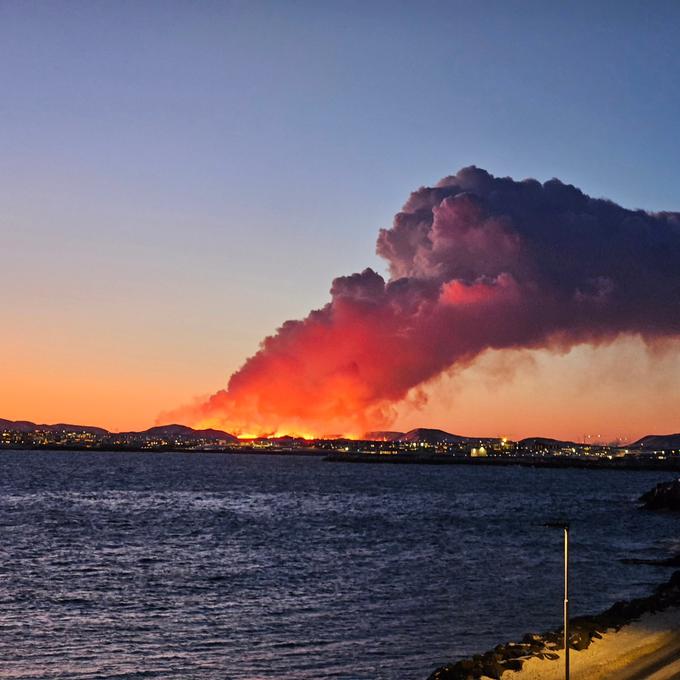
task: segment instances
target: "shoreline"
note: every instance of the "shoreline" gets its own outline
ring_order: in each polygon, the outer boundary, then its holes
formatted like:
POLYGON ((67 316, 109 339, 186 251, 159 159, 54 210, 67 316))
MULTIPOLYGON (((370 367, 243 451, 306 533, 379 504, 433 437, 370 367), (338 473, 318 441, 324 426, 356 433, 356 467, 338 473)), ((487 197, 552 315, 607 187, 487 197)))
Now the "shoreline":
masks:
MULTIPOLYGON (((569 618, 570 679, 575 680, 673 680, 680 677, 680 571, 674 571, 668 580, 655 588, 650 596, 617 602, 606 610, 594 615, 569 618)), ((491 651, 439 667, 429 676, 428 680, 472 680, 479 678, 514 680, 561 680, 565 674, 564 626, 541 634, 526 633, 520 643, 510 642, 498 645, 491 651)), ((640 497, 646 508, 661 511, 677 510, 675 503, 680 487, 680 480, 668 483, 660 483, 640 497)), ((680 555, 664 560, 640 560, 662 566, 677 566, 680 555)))
MULTIPOLYGON (((680 676, 680 570, 674 572, 668 581, 658 586, 650 596, 616 603, 604 612, 591 616, 581 616, 570 619, 570 677, 575 680, 671 680, 680 676)), ((498 645, 492 650, 439 667, 429 675, 428 680, 470 680, 478 678, 487 678, 507 680, 561 680, 564 676, 563 627, 544 633, 527 633, 520 642, 510 642, 498 645)))
MULTIPOLYGON (((570 680, 671 680, 680 676, 680 608, 674 607, 655 613, 647 613, 616 631, 607 633, 583 651, 570 650, 570 680)), ((564 672, 563 652, 553 661, 530 659, 520 671, 511 671, 503 674, 503 680, 562 680, 564 672)))
POLYGON ((441 465, 513 466, 541 468, 570 468, 604 470, 640 470, 680 472, 680 459, 650 460, 615 458, 611 460, 551 457, 460 457, 440 455, 427 456, 402 454, 387 455, 373 454, 333 453, 325 456, 324 461, 334 463, 371 464, 441 465))
POLYGON ((122 447, 88 448, 76 446, 8 447, 0 446, 0 454, 4 452, 57 452, 96 453, 142 453, 155 454, 174 453, 296 457, 321 458, 323 462, 378 465, 452 465, 513 467, 514 466, 535 468, 552 469, 612 470, 639 471, 680 472, 680 457, 663 460, 650 460, 627 458, 601 459, 592 459, 557 457, 507 457, 493 456, 483 457, 455 456, 438 454, 430 455, 420 455, 402 454, 384 455, 372 453, 329 453, 328 449, 300 448, 256 449, 226 447, 211 449, 197 449, 182 447, 144 448, 140 447, 122 447))

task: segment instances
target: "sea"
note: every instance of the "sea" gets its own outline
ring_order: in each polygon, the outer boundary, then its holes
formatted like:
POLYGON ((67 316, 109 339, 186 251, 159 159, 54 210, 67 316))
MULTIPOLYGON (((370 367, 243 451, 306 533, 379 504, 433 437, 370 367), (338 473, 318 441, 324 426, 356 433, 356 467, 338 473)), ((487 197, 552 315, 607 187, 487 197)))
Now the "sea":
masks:
POLYGON ((680 518, 639 510, 637 500, 644 491, 675 476, 667 472, 503 467, 353 464, 324 462, 321 458, 256 454, 0 451, 0 678, 43 679, 173 678, 211 680, 272 679, 425 680, 437 666, 522 637, 524 633, 559 627, 562 614, 562 532, 542 526, 547 520, 571 521, 571 606, 573 615, 599 612, 619 600, 646 595, 673 573, 670 568, 622 563, 625 558, 662 558, 680 552, 680 518))

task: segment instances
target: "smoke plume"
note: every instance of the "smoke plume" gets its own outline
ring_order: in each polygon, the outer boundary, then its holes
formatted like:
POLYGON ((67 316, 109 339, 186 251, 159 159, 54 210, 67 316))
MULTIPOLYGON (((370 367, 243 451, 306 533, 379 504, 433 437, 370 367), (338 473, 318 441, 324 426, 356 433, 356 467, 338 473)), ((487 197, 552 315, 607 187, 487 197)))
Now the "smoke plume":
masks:
POLYGON ((330 303, 302 320, 286 321, 230 379, 226 388, 183 414, 187 420, 240 433, 352 434, 389 425, 394 404, 450 367, 468 364, 486 349, 533 348, 609 340, 622 333, 638 334, 648 340, 680 334, 680 213, 627 210, 608 200, 591 198, 573 186, 555 179, 545 182, 497 178, 477 167, 468 167, 436 184, 413 192, 389 229, 380 230, 376 251, 389 263, 389 281, 370 269, 333 280, 330 303))

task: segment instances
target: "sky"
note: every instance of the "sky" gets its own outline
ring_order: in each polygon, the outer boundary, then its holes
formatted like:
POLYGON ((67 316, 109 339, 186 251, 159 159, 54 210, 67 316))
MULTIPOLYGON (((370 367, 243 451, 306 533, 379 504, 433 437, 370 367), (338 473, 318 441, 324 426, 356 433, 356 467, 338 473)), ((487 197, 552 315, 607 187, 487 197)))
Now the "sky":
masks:
MULTIPOLYGON (((479 2, 0 2, 0 320, 0 418, 79 422, 121 430, 152 426, 162 413, 219 390, 276 327, 327 303, 332 278, 371 267, 386 276, 386 264, 374 252, 379 228, 388 226, 411 192, 473 163, 500 177, 559 179, 630 208, 679 211, 680 152, 677 113, 680 108, 680 6, 673 2, 479 2)), ((470 367, 426 384, 427 405, 401 404, 395 427, 434 426, 463 434, 633 437, 652 432, 680 431, 676 386, 680 377, 680 349, 673 343, 651 353, 638 338, 626 338, 598 347, 580 346, 560 355, 543 350, 492 352, 470 367)))

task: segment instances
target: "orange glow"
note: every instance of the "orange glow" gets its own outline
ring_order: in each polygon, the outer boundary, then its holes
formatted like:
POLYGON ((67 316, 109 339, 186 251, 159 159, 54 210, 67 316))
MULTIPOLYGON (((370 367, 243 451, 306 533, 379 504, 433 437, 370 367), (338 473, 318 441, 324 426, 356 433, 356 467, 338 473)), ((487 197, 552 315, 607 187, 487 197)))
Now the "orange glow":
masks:
MULTIPOLYGON (((651 352, 639 338, 623 337, 607 346, 580 346, 563 355, 547 351, 493 352, 483 356, 474 365, 426 385, 427 401, 404 400, 395 404, 390 429, 404 431, 414 427, 437 427, 460 434, 475 436, 506 436, 513 439, 536 435, 581 440, 584 434, 599 432, 607 441, 620 437, 630 440, 649 434, 679 431, 677 387, 680 382, 680 343, 669 343, 665 349, 651 352)), ((0 391, 0 416, 14 420, 25 419, 43 423, 68 422, 103 426, 116 431, 147 428, 155 423, 159 404, 173 405, 192 391, 192 375, 159 380, 158 375, 131 367, 117 376, 103 364, 87 364, 88 373, 76 372, 75 365, 65 364, 63 370, 48 367, 49 353, 24 358, 20 351, 3 365, 3 387, 0 391)), ((245 430, 240 435, 281 435, 299 431, 310 437, 343 432, 321 425, 318 431, 282 424, 275 429, 245 430)), ((202 427, 230 428, 221 420, 193 421, 179 417, 174 419, 202 427)), ((365 430, 354 428, 348 434, 359 439, 365 430)), ((366 430, 382 429, 370 425, 366 430)))
MULTIPOLYGON (((282 294, 255 305, 250 297, 234 293, 223 308, 224 289, 190 288, 196 268, 175 266, 132 284, 115 269, 116 290, 89 290, 88 279, 74 279, 47 303, 42 294, 55 284, 26 274, 29 257, 11 281, 22 294, 6 291, 1 352, 0 418, 99 425, 118 432, 172 422, 223 429, 242 438, 286 436, 360 438, 366 431, 435 427, 467 435, 552 436, 578 440, 595 431, 609 438, 679 431, 677 386, 680 381, 680 343, 680 324, 677 313, 677 273, 660 244, 677 242, 677 214, 633 212, 593 198, 560 181, 517 183, 472 167, 413 193, 390 227, 379 232, 377 250, 390 271, 388 280, 371 269, 332 280, 329 303, 298 321, 287 321, 244 361, 261 336, 277 319, 296 316, 319 298, 282 294), (193 405, 175 408, 198 393, 193 405), (621 226, 622 239, 611 238, 621 226)), ((260 288, 284 288, 266 267, 255 272, 260 288)), ((62 274, 89 270, 67 266, 50 251, 46 261, 62 274)))
MULTIPOLYGON (((271 439, 286 437, 290 437, 310 441, 322 438, 333 438, 341 435, 332 435, 325 431, 315 432, 311 430, 302 430, 291 425, 290 427, 282 426, 274 430, 268 429, 261 429, 239 430, 233 427, 229 428, 222 419, 216 418, 208 418, 195 422, 194 425, 197 429, 226 429, 240 440, 271 439)), ((342 438, 355 439, 361 438, 359 435, 348 436, 343 434, 342 438)))

